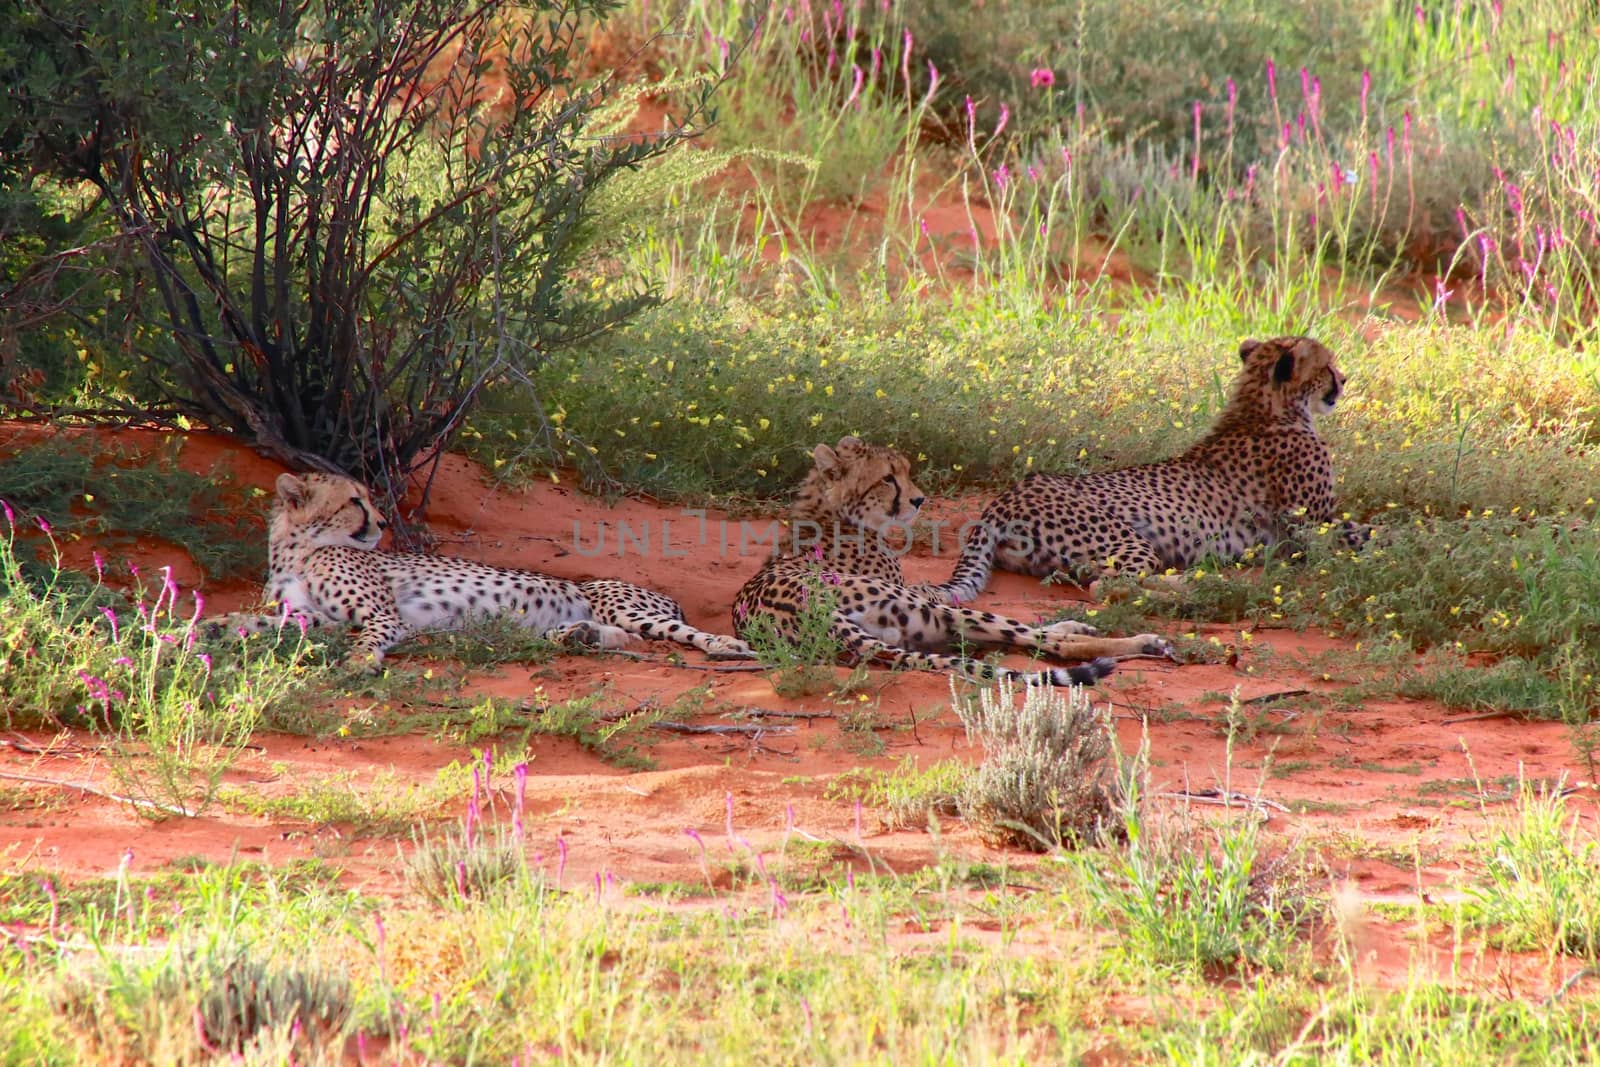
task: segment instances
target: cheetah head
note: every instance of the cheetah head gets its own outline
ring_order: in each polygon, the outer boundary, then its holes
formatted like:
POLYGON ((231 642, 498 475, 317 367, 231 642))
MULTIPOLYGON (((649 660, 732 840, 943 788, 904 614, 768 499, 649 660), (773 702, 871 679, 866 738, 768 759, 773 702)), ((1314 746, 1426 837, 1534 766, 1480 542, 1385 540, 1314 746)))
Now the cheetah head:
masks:
POLYGON ((366 486, 348 478, 324 473, 286 474, 278 477, 270 531, 273 544, 294 540, 303 548, 338 546, 367 550, 375 549, 387 524, 373 504, 366 486))
POLYGON ((876 531, 912 523, 925 500, 925 494, 910 480, 910 460, 893 449, 865 444, 858 438, 846 435, 834 446, 819 443, 813 451, 814 466, 801 486, 794 510, 795 517, 826 524, 833 523, 876 531))
POLYGON ((1331 412, 1343 392, 1345 377, 1337 367, 1334 354, 1317 340, 1301 336, 1286 336, 1264 341, 1247 340, 1240 345, 1239 353, 1242 364, 1230 408, 1244 405, 1273 421, 1302 414, 1317 415, 1331 412))

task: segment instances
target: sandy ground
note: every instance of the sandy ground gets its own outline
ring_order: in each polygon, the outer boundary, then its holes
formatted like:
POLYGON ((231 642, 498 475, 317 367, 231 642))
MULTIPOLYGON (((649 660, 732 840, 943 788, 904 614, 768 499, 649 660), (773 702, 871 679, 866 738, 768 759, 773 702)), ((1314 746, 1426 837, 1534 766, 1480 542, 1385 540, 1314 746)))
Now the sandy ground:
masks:
MULTIPOLYGON (((1149 743, 1152 794, 1226 790, 1261 797, 1274 850, 1308 845, 1319 855, 1345 904, 1447 899, 1460 892, 1464 846, 1482 840, 1508 805, 1507 779, 1585 779, 1562 726, 1505 718, 1473 719, 1426 702, 1385 700, 1362 703, 1336 699, 1356 678, 1347 643, 1313 632, 1213 627, 1202 630, 1239 651, 1229 662, 1187 665, 1131 660, 1097 688, 1097 699, 1110 702, 1124 751, 1149 743), (1236 689, 1250 725, 1229 746, 1224 714, 1236 689)), ((949 704, 949 681, 942 675, 874 671, 865 687, 846 697, 778 698, 764 674, 720 671, 691 651, 680 666, 600 656, 562 658, 541 666, 510 665, 471 674, 465 692, 523 698, 540 686, 552 701, 606 689, 619 708, 671 704, 704 686, 690 721, 703 724, 749 723, 751 709, 797 713, 761 737, 663 734, 645 750, 656 769, 629 773, 564 739, 536 737, 526 799, 529 857, 569 883, 704 882, 703 841, 715 872, 731 853, 776 855, 793 841, 838 842, 837 856, 867 868, 907 871, 949 855, 1025 867, 1033 857, 989 849, 955 819, 938 834, 886 830, 876 812, 828 795, 829 781, 856 768, 978 758, 949 704)), ((693 624, 726 633, 734 592, 760 566, 760 546, 738 554, 739 522, 712 513, 700 518, 647 500, 625 499, 612 506, 558 483, 515 492, 490 488, 471 463, 451 456, 434 487, 428 515, 441 552, 578 579, 611 574, 676 596, 693 624)), ((114 873, 131 847, 134 872, 151 872, 185 856, 255 858, 278 864, 315 856, 340 866, 351 886, 384 896, 399 889, 396 839, 353 835, 347 827, 249 816, 214 806, 201 816, 152 823, 114 801, 72 790, 42 790, 39 807, 0 812, 0 866, 69 878, 114 873)), ((420 736, 358 739, 266 735, 230 776, 267 796, 337 772, 424 785, 449 762, 473 758, 470 748, 420 736)), ((1420 961, 1503 985, 1512 978, 1538 990, 1560 980, 1557 966, 1489 954, 1452 965, 1447 942, 1370 935, 1369 965, 1399 981, 1420 961)), ((15 735, 0 750, 0 772, 112 785, 89 748, 42 755, 48 737, 15 735)), ((242 484, 269 489, 280 468, 219 438, 197 433, 183 447, 182 463, 202 472, 224 462, 242 484)), ((185 588, 200 587, 214 612, 248 605, 259 591, 251 585, 211 585, 171 546, 139 545, 130 555, 145 570, 169 563, 185 588)), ((1074 592, 1013 575, 998 575, 983 606, 1028 619, 1048 614, 1074 592)), ((955 549, 947 542, 939 559, 920 548, 906 562, 912 580, 945 577, 955 549)), ((937 519, 976 513, 982 501, 974 498, 934 505, 937 519)), ((1590 824, 1595 813, 1586 791, 1572 802, 1590 824)), ((144 431, 128 431, 122 445, 150 440, 144 431)), ((88 557, 90 545, 74 544, 68 558, 88 557)), ((493 785, 510 790, 503 767, 493 785)))

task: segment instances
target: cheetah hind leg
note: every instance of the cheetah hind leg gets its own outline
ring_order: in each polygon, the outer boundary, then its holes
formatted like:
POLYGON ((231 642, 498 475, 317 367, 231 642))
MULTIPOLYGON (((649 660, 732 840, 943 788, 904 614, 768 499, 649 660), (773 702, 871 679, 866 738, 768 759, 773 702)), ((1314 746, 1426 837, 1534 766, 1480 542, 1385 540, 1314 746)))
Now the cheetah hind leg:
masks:
POLYGON ((1148 596, 1158 604, 1174 606, 1180 603, 1188 590, 1188 583, 1182 574, 1145 574, 1133 583, 1115 580, 1113 576, 1106 576, 1095 580, 1087 587, 1092 600, 1107 604, 1123 603, 1139 595, 1148 596))
POLYGON ((1101 635, 1101 631, 1088 623, 1076 620, 1066 619, 1054 623, 1039 627, 1043 632, 1066 636, 1084 636, 1093 637, 1101 635))
POLYGON ((1116 638, 1085 634, 1085 625, 1071 620, 1042 628, 1008 617, 972 609, 932 604, 905 590, 880 597, 872 607, 846 612, 849 621, 885 643, 929 651, 965 643, 980 647, 1037 651, 1060 659, 1086 661, 1104 658, 1120 659, 1145 656, 1170 657, 1171 647, 1155 633, 1116 638))
POLYGON ((580 588, 592 611, 596 621, 648 640, 663 640, 698 649, 714 659, 754 659, 754 654, 745 642, 733 637, 703 631, 687 623, 677 602, 662 594, 618 580, 601 579, 584 583, 580 588))

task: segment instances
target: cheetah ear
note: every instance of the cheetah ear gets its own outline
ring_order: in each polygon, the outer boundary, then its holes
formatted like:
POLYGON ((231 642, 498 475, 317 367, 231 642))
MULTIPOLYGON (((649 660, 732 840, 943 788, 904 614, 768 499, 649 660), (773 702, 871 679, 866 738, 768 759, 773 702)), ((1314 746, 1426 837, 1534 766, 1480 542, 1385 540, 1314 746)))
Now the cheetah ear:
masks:
POLYGON ((1297 356, 1300 346, 1297 345, 1284 351, 1275 364, 1273 371, 1273 380, 1279 384, 1285 384, 1291 381, 1295 371, 1297 356))
POLYGON ((1247 361, 1251 355, 1261 346, 1262 342, 1252 339, 1248 339, 1241 343, 1238 352, 1241 362, 1247 361))
POLYGON ((864 450, 864 444, 861 439, 853 435, 848 435, 841 438, 836 447, 837 451, 841 453, 858 453, 864 450))
POLYGON ((830 478, 837 479, 842 474, 842 465, 840 459, 835 450, 826 444, 818 444, 813 451, 813 457, 816 468, 830 478))
POLYGON ((284 473, 276 480, 276 490, 278 498, 284 503, 292 507, 297 507, 303 505, 309 497, 309 488, 306 482, 293 474, 284 473))

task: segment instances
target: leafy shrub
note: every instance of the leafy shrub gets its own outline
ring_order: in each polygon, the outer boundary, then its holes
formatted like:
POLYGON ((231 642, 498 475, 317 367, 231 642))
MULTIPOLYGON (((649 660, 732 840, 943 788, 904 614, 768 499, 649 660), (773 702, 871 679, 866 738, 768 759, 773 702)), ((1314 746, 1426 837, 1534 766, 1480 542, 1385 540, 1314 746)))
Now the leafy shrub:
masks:
POLYGON ((265 568, 264 537, 256 520, 236 506, 242 490, 230 472, 219 466, 204 474, 191 473, 179 465, 183 439, 175 435, 152 453, 139 454, 98 442, 91 434, 54 434, 4 456, 6 501, 22 512, 47 521, 58 536, 91 535, 100 546, 112 551, 140 537, 157 537, 180 546, 211 578, 257 577, 265 568))
MULTIPOLYGON (((119 5, 20 10, 0 44, 0 66, 16 89, 0 102, 0 139, 57 180, 91 185, 117 229, 145 258, 153 291, 148 388, 174 405, 297 466, 345 468, 399 497, 399 479, 443 448, 486 382, 523 373, 551 351, 619 321, 649 301, 643 290, 595 296, 572 285, 571 270, 596 247, 590 198, 616 176, 653 159, 694 132, 687 123, 650 134, 620 135, 627 116, 605 109, 616 88, 609 77, 582 83, 574 70, 584 27, 611 8, 607 0, 544 0, 529 4, 408 0, 377 8, 319 5, 284 11, 205 2, 192 10, 151 12, 119 5)), ((710 82, 703 82, 688 121, 704 117, 710 82)))

